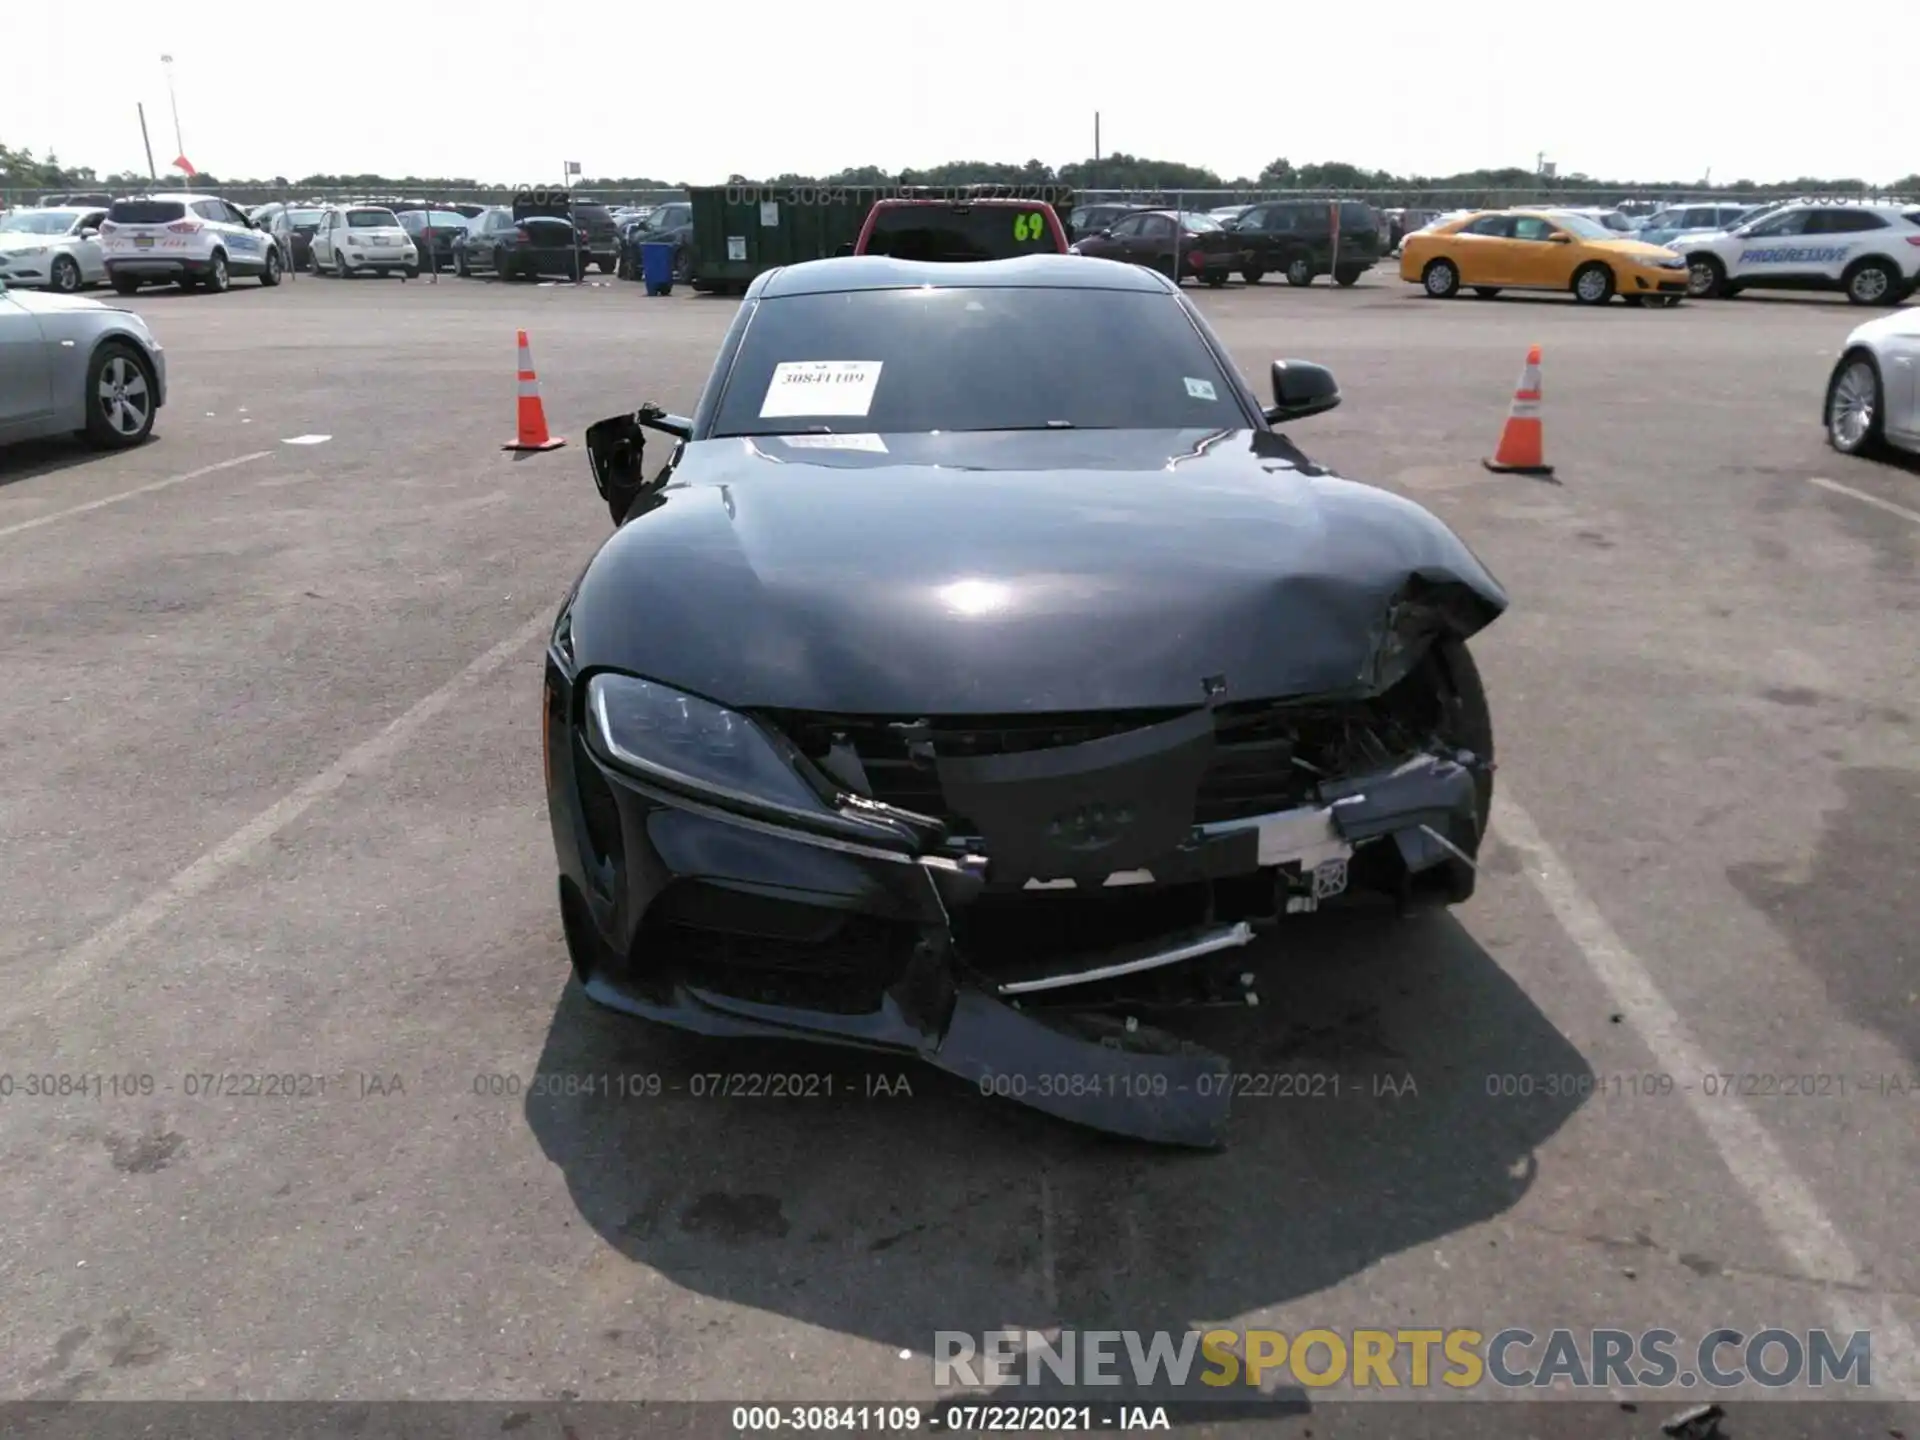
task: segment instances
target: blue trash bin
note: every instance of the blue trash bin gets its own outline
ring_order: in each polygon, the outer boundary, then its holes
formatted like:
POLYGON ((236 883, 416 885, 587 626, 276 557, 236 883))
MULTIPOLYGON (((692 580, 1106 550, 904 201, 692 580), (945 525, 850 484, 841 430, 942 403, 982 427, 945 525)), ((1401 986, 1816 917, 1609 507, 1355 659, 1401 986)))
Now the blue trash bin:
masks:
POLYGON ((673 263, 676 246, 670 242, 645 242, 640 245, 642 277, 648 296, 670 294, 673 283, 673 263))

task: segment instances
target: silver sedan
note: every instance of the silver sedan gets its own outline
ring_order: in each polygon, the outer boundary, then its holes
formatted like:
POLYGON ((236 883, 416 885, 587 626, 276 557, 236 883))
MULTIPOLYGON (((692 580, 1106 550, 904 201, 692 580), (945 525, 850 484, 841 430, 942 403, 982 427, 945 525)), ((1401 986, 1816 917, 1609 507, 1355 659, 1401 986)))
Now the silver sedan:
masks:
POLYGON ((142 316, 81 296, 11 290, 0 281, 0 444, 71 432, 102 448, 122 448, 146 441, 166 395, 165 354, 142 316))
POLYGON ((1849 455, 1869 454, 1889 446, 1920 454, 1920 307, 1906 307, 1857 327, 1850 333, 1828 383, 1824 412, 1829 441, 1836 450, 1849 455))

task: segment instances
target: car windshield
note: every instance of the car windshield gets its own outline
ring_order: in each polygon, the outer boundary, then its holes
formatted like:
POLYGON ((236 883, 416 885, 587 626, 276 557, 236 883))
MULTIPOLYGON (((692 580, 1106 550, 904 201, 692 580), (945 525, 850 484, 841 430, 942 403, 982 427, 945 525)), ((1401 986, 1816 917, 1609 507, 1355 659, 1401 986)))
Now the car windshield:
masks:
POLYGON ((1041 429, 1213 429, 1246 426, 1236 391, 1177 299, 1169 294, 1080 288, 913 288, 778 297, 761 303, 750 320, 723 393, 713 434, 720 436, 818 432, 907 433, 1041 429))
POLYGON ((1561 213, 1552 216, 1553 221, 1562 228, 1582 238, 1607 240, 1617 238, 1616 233, 1597 221, 1581 215, 1561 213))
POLYGON ((1181 222, 1185 230, 1194 233, 1217 231, 1223 228, 1217 219, 1209 215, 1197 213, 1186 213, 1181 215, 1181 222))
POLYGON ((374 229, 379 228, 399 228, 399 221, 392 211, 381 209, 355 209, 347 212, 347 222, 350 228, 374 229))
POLYGON ((0 222, 0 232, 51 235, 67 234, 82 212, 58 210, 15 211, 0 222))
POLYGON ((295 209, 287 212, 287 219, 289 224, 296 227, 303 226, 317 226, 323 217, 324 212, 317 209, 295 209))
POLYGON ((909 204, 879 208, 864 250, 868 254, 931 262, 963 262, 993 260, 1058 250, 1046 214, 1042 209, 1011 206, 942 205, 909 204))

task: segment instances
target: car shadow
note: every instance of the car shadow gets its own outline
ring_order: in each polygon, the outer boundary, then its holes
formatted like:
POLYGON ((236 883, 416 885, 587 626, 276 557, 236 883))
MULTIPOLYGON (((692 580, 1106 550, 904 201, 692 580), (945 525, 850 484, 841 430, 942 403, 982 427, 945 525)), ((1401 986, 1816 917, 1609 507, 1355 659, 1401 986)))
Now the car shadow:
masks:
POLYGON ((55 473, 104 457, 108 452, 92 448, 81 440, 65 436, 56 436, 20 442, 0 448, 0 487, 55 473))
POLYGON ((704 1295, 928 1355, 935 1330, 1065 1326, 1174 1330, 1236 1317, 1326 1289, 1389 1256, 1500 1215, 1530 1189, 1537 1151, 1578 1108, 1566 1085, 1551 1099, 1538 1076, 1587 1077, 1587 1063, 1455 918, 1431 912, 1401 920, 1374 912, 1298 917, 1256 957, 1258 1009, 1237 1005, 1166 1023, 1231 1057, 1238 1084, 1227 1148, 1211 1154, 1160 1149, 1074 1128, 905 1060, 821 1047, 706 1041, 599 1010, 570 982, 553 1018, 525 1116, 587 1224, 620 1254, 704 1295), (803 1099, 695 1098, 718 1084, 704 1075, 785 1073, 834 1090, 803 1099), (1528 1076, 1529 1097, 1491 1098, 1502 1077, 1528 1076), (569 1076, 642 1077, 586 1087, 569 1076), (651 1076, 660 1077, 657 1098, 635 1098, 651 1076))

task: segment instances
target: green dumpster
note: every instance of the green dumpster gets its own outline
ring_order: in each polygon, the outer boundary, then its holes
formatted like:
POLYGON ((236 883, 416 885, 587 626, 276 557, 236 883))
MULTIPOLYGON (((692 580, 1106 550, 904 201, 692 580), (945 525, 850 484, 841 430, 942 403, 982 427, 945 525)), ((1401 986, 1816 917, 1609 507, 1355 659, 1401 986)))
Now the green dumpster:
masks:
POLYGON ((1024 187, 989 185, 936 187, 799 185, 789 186, 741 182, 725 186, 697 187, 689 190, 693 223, 693 287, 700 291, 742 294, 755 276, 776 267, 830 257, 851 250, 874 202, 884 198, 953 200, 1000 195, 1051 203, 1063 215, 1072 208, 1072 193, 1048 187, 1044 196, 1024 187))

